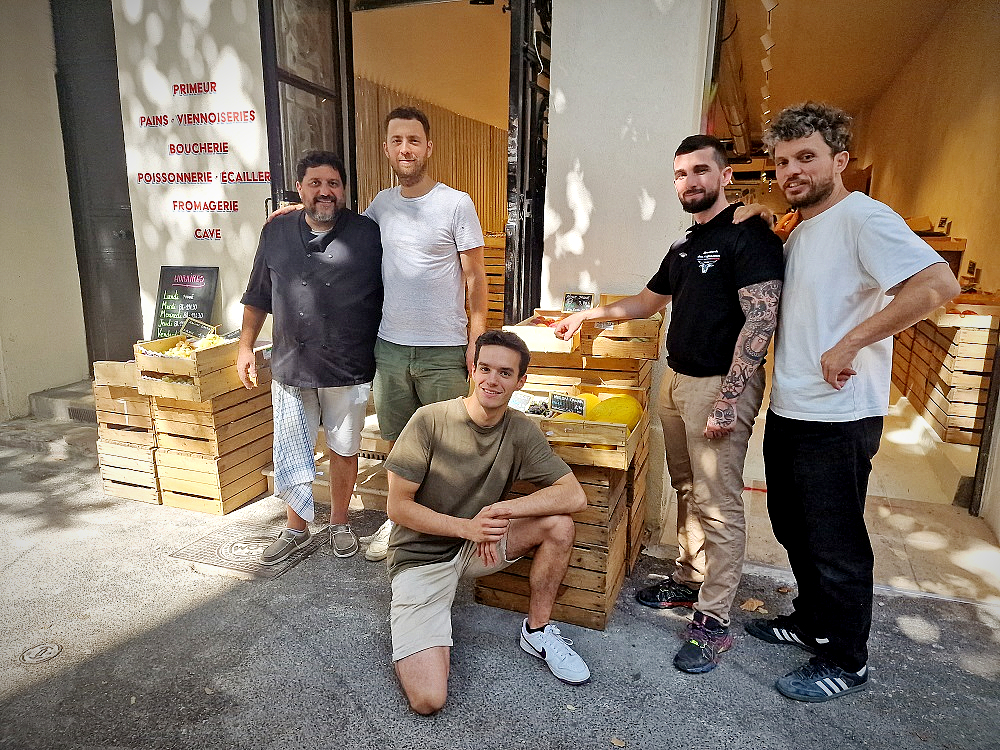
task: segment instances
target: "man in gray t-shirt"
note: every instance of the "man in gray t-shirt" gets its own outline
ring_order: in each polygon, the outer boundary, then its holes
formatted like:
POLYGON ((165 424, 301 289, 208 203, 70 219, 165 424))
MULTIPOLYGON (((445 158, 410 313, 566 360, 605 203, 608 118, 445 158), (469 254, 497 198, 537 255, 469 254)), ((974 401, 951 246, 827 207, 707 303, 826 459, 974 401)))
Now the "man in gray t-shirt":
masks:
POLYGON ((407 425, 386 461, 389 479, 388 514, 396 524, 390 539, 389 568, 392 581, 391 630, 395 670, 412 709, 426 715, 441 709, 446 701, 451 648, 451 607, 460 578, 477 577, 501 570, 521 556, 533 552, 528 615, 522 622, 520 644, 525 652, 544 660, 556 678, 573 685, 588 681, 590 670, 549 620, 558 590, 568 567, 575 531, 571 514, 587 507, 584 492, 567 465, 555 455, 539 428, 525 415, 508 408, 510 397, 524 385, 530 354, 519 337, 503 331, 487 331, 474 344, 473 395, 419 408, 407 425), (522 497, 503 499, 513 482, 523 480, 542 488, 522 497))

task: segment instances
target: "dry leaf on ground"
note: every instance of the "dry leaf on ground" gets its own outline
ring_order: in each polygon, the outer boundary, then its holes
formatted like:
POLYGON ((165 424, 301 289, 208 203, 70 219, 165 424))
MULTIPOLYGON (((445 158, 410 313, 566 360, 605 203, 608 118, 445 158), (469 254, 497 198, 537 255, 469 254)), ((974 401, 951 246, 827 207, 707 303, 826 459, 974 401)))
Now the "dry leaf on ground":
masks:
POLYGON ((793 588, 789 586, 781 586, 777 588, 777 592, 783 594, 787 594, 792 592, 793 588))
POLYGON ((740 605, 741 609, 749 612, 757 610, 764 605, 764 602, 758 599, 753 598, 749 598, 740 605))
POLYGON ((617 737, 613 737, 611 740, 611 744, 618 748, 622 748, 626 747, 626 742, 622 740, 617 737))

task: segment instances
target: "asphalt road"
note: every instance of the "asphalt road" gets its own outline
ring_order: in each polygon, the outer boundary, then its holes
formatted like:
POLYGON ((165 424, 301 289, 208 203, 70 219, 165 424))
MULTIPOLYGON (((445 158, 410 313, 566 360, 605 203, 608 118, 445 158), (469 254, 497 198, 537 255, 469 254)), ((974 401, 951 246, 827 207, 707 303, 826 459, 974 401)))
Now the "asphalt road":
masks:
MULTIPOLYGON (((669 571, 669 563, 646 556, 626 584, 606 632, 562 627, 592 668, 593 681, 577 688, 561 684, 516 645, 521 615, 474 604, 470 584, 461 587, 453 613, 455 635, 449 703, 436 717, 420 717, 407 710, 389 663, 388 588, 384 566, 358 557, 339 561, 325 546, 274 580, 243 580, 202 571, 168 555, 228 523, 279 523, 284 511, 276 499, 261 500, 229 516, 217 517, 103 496, 86 428, 75 427, 51 435, 23 423, 0 429, 0 518, 4 541, 0 561, 0 748, 108 750, 122 748, 443 748, 489 750, 588 748, 890 748, 995 749, 1000 746, 1000 608, 882 593, 876 595, 870 690, 823 704, 800 704, 778 695, 772 682, 809 656, 793 647, 769 646, 744 634, 742 624, 756 613, 734 612, 736 643, 715 671, 699 676, 681 674, 671 666, 686 611, 656 612, 634 603, 635 588, 669 571), (47 661, 26 664, 21 655, 45 643, 60 651, 47 661)), ((779 592, 788 575, 749 568, 736 601, 757 597, 772 614, 787 611, 792 594, 779 592)), ((362 533, 373 531, 382 519, 375 511, 359 511, 353 520, 362 533)))

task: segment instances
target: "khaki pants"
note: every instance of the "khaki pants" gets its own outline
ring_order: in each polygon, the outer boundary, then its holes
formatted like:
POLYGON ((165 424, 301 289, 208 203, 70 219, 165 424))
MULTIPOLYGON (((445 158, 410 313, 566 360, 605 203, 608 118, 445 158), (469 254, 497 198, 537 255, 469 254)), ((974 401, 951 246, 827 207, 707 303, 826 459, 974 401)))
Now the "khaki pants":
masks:
POLYGON ((703 434, 723 378, 719 376, 699 378, 682 375, 668 369, 660 388, 659 413, 663 428, 667 468, 678 499, 677 528, 679 551, 674 580, 700 590, 695 609, 715 618, 725 625, 729 625, 729 615, 741 576, 746 546, 746 525, 742 495, 744 484, 742 475, 749 440, 754 422, 762 403, 765 380, 764 368, 760 367, 747 385, 737 404, 737 423, 734 431, 721 438, 709 440, 703 434))

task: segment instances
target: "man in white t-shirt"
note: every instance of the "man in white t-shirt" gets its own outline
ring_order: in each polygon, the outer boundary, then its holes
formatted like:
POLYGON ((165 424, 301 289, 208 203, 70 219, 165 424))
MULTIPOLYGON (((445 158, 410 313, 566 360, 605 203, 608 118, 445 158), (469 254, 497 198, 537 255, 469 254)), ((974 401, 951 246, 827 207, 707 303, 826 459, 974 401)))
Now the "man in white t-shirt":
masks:
MULTIPOLYGON (((376 374, 373 386, 380 431, 384 439, 394 442, 419 406, 467 395, 474 358, 474 342, 486 329, 487 299, 482 230, 471 196, 430 178, 426 169, 433 150, 428 119, 420 109, 400 106, 387 115, 384 151, 400 185, 380 191, 363 214, 379 223, 383 247, 383 280, 385 291, 382 319, 375 348, 376 374)), ((387 521, 369 541, 366 559, 379 560, 386 558, 391 522, 387 521)))
POLYGON ((878 450, 884 416, 888 411, 892 337, 959 293, 959 286, 948 265, 889 208, 861 193, 847 191, 841 176, 849 161, 850 117, 839 109, 812 102, 785 109, 763 137, 776 165, 776 177, 790 205, 799 211, 799 221, 785 243, 785 277, 775 343, 775 367, 764 441, 769 516, 776 538, 786 549, 798 589, 791 615, 747 623, 748 633, 769 643, 794 645, 816 654, 808 663, 779 679, 775 687, 788 698, 811 702, 825 701, 867 687, 874 558, 863 515, 872 458, 878 450))

